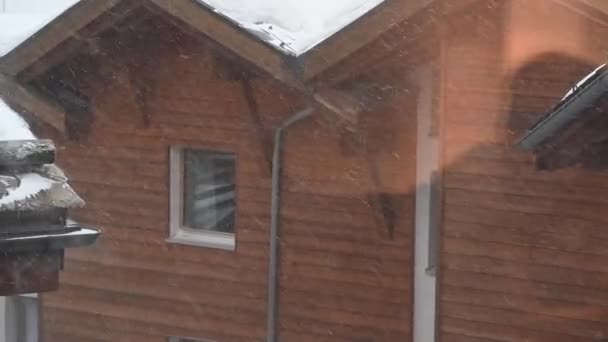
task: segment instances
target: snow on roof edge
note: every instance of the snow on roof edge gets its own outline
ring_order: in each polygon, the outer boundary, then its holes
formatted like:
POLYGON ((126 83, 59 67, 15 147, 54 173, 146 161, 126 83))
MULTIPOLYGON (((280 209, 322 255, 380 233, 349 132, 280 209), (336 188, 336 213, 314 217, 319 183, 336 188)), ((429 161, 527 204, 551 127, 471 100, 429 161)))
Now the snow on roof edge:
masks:
POLYGON ((300 0, 196 0, 199 4, 253 35, 272 47, 290 56, 299 57, 317 46, 359 19, 386 0, 334 0, 330 2, 323 0, 308 0, 304 3, 300 0))
MULTIPOLYGON (((299 0, 196 0, 200 4, 253 35, 277 50, 290 56, 299 57, 317 46, 363 16, 386 0, 333 0, 329 3, 325 0, 308 0, 304 3, 299 0), (234 10, 241 7, 245 8, 241 10, 234 10)), ((62 5, 46 13, 37 12, 29 13, 22 12, 8 13, 0 13, 0 59, 13 51, 43 29, 48 24, 77 4, 81 0, 66 0, 62 5)))
POLYGON ((298 54, 298 56, 302 55, 318 46, 319 45, 336 34, 340 32, 350 25, 354 23, 368 13, 377 7, 385 1, 383 0, 375 0, 368 2, 365 6, 361 6, 357 12, 353 14, 352 18, 338 27, 337 26, 333 32, 329 32, 325 37, 320 38, 312 44, 298 54))
POLYGON ((6 195, 0 197, 0 207, 8 206, 14 204, 24 201, 33 196, 49 190, 55 182, 52 180, 35 173, 26 173, 18 175, 19 182, 19 186, 15 188, 10 188, 6 191, 6 195))

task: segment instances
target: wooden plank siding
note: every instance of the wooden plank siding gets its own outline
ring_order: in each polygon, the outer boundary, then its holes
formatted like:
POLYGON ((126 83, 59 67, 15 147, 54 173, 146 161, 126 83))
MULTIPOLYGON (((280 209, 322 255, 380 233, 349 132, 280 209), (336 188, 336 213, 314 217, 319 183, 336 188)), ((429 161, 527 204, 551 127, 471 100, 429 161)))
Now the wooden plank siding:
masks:
MULTIPOLYGON (((54 138, 61 148, 58 163, 70 177, 74 187, 88 203, 85 208, 72 212, 75 219, 102 228, 104 237, 91 249, 68 251, 60 292, 43 296, 44 341, 166 341, 167 336, 189 336, 223 341, 264 341, 266 334, 268 231, 270 220, 270 172, 264 144, 260 144, 260 129, 248 111, 240 82, 223 78, 215 71, 216 53, 169 26, 156 22, 145 43, 115 44, 135 39, 128 32, 107 34, 100 45, 106 49, 101 57, 78 56, 68 63, 78 74, 81 90, 90 97, 95 113, 92 131, 85 142, 67 140, 48 130, 40 134, 54 138), (178 145, 233 151, 237 156, 237 204, 236 249, 235 253, 166 243, 169 226, 169 146, 178 145), (134 97, 128 65, 143 64, 137 71, 150 87, 144 114, 134 97)), ((344 149, 343 132, 318 114, 287 132, 282 196, 280 288, 280 336, 283 341, 410 341, 412 237, 414 198, 411 191, 415 177, 415 120, 411 120, 412 113, 394 110, 412 101, 405 93, 384 109, 374 112, 366 124, 376 132, 370 142, 375 150, 344 149), (392 195, 394 231, 390 233, 377 201, 379 193, 392 195), (372 181, 371 168, 380 175, 381 183, 372 181), (389 134, 392 139, 377 139, 389 134)), ((281 121, 303 105, 301 99, 270 78, 258 75, 252 82, 262 117, 263 131, 271 134, 281 121)))
POLYGON ((442 83, 444 184, 444 205, 439 302, 439 336, 442 342, 475 341, 599 341, 608 339, 606 295, 608 288, 608 269, 604 266, 608 242, 604 226, 608 218, 605 213, 607 174, 580 170, 576 168, 549 173, 536 171, 532 157, 513 146, 517 137, 541 115, 558 102, 569 87, 594 68, 597 45, 583 34, 575 42, 560 31, 606 33, 592 21, 585 21, 583 28, 576 26, 580 21, 578 14, 556 3, 513 0, 481 2, 469 15, 446 20, 442 59, 443 79, 442 83), (514 60, 531 49, 524 38, 514 35, 522 21, 528 17, 537 20, 527 38, 543 34, 546 41, 568 40, 581 46, 569 54, 553 50, 520 64, 513 71, 514 60), (582 64, 575 56, 592 56, 582 64))
MULTIPOLYGON (((401 83, 402 92, 386 99, 385 106, 366 113, 361 124, 364 128, 353 134, 365 139, 365 148, 345 146, 349 133, 313 120, 300 123, 287 133, 284 182, 294 188, 284 195, 285 218, 282 224, 283 236, 282 240, 283 256, 281 322, 284 332, 301 333, 317 331, 321 334, 318 338, 354 341, 410 341, 411 332, 413 225, 415 174, 415 112, 411 110, 413 97, 401 83), (322 229, 298 227, 289 217, 289 212, 298 212, 301 217, 307 206, 321 199, 311 220, 318 221, 322 229), (393 196, 392 209, 396 214, 393 233, 385 217, 376 213, 378 197, 381 193, 393 196), (312 287, 302 285, 308 273, 315 274, 316 285, 312 287), (319 257, 325 258, 323 269, 306 265, 319 257), (311 196, 311 201, 294 200, 299 196, 312 193, 323 194, 311 196), (334 209, 333 220, 325 216, 326 209, 334 209), (312 176, 316 177, 314 184, 305 180, 312 176), (344 215, 346 220, 331 223, 344 215), (335 328, 327 324, 332 322, 340 326, 335 328), (360 271, 362 276, 353 278, 360 271), (374 180, 374 173, 379 180, 374 180)), ((302 336, 302 340, 318 340, 302 336)), ((402 83, 406 75, 400 74, 402 83)))

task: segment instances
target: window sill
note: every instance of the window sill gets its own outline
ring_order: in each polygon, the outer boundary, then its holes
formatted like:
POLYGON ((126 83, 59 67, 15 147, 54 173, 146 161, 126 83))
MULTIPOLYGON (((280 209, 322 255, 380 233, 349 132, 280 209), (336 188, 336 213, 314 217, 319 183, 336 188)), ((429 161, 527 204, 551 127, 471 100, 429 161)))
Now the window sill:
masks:
POLYGON ((206 232, 192 232, 184 230, 180 230, 172 236, 166 240, 169 243, 179 244, 200 247, 217 249, 229 251, 235 251, 235 236, 231 234, 225 234, 206 232))

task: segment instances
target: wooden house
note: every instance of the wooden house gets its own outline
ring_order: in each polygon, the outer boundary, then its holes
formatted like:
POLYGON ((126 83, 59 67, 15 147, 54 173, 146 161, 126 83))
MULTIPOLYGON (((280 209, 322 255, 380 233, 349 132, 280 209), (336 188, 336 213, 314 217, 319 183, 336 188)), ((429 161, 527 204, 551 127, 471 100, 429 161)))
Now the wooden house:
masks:
POLYGON ((54 139, 63 149, 59 161, 89 206, 74 213, 80 221, 102 227, 105 237, 95 248, 68 253, 60 292, 43 296, 43 335, 46 341, 474 341, 604 341, 608 339, 608 268, 605 263, 608 235, 604 232, 606 196, 603 190, 608 175, 574 167, 552 172, 537 170, 534 155, 517 146, 518 139, 561 100, 564 93, 605 59, 608 6, 601 0, 388 0, 305 54, 295 56, 265 42, 199 2, 186 0, 83 0, 0 60, 0 90, 11 105, 28 117, 40 135, 54 139))

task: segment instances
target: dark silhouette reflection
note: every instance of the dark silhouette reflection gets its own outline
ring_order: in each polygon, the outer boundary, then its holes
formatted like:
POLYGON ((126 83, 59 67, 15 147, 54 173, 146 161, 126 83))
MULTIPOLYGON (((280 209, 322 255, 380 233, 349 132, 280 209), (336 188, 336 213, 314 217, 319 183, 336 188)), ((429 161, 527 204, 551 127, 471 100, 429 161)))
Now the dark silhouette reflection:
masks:
POLYGON ((580 58, 562 53, 543 53, 528 61, 515 72, 510 85, 511 101, 511 111, 508 121, 508 128, 515 139, 519 138, 540 119, 561 101, 561 98, 585 76, 594 70, 598 66, 580 58))

